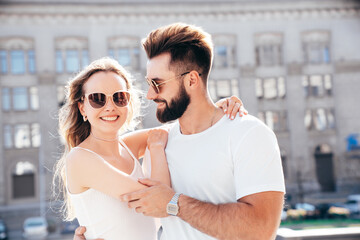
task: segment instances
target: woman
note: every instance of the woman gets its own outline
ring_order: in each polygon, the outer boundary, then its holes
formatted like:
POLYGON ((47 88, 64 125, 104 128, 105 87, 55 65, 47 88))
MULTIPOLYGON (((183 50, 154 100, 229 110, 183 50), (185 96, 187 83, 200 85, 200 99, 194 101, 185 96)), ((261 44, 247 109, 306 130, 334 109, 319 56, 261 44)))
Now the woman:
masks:
MULTIPOLYGON (((114 60, 103 58, 92 63, 69 82, 66 103, 60 110, 59 119, 60 133, 66 139, 65 153, 57 165, 56 175, 63 184, 65 199, 65 213, 67 221, 77 217, 81 225, 86 226, 87 230, 85 235, 87 239, 101 238, 106 239, 156 239, 156 229, 154 219, 137 213, 131 209, 124 203, 117 200, 119 195, 147 187, 137 182, 138 178, 145 177, 138 161, 144 155, 147 148, 151 159, 151 178, 170 185, 170 179, 164 150, 167 142, 167 132, 163 129, 143 130, 120 137, 118 136, 119 132, 129 130, 133 127, 139 111, 139 100, 135 90, 132 86, 130 77, 122 67, 114 60)), ((228 112, 231 113, 233 108, 229 107, 228 112)))

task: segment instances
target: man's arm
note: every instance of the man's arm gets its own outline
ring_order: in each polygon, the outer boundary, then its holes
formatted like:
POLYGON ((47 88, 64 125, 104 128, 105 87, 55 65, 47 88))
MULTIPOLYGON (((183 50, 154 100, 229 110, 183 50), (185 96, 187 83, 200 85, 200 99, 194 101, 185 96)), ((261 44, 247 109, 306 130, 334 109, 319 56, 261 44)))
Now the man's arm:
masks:
POLYGON ((276 231, 280 223, 280 217, 283 205, 284 194, 281 192, 264 192, 253 194, 239 199, 237 203, 218 204, 206 203, 184 195, 181 195, 179 199, 179 217, 190 224, 193 227, 205 233, 218 239, 275 239, 276 235, 276 231))
MULTIPOLYGON (((215 204, 200 201, 185 195, 181 195, 179 199, 179 210, 178 217, 189 223, 193 227, 211 236, 221 239, 274 239, 280 222, 280 217, 283 205, 284 192, 268 191, 249 195, 239 199, 237 203, 215 204)), ((143 178, 140 182, 151 187, 132 193, 121 195, 120 200, 129 202, 128 206, 135 209, 138 213, 142 213, 147 216, 160 217, 165 217, 169 215, 166 212, 166 206, 174 194, 173 190, 167 186, 158 182, 143 178)))

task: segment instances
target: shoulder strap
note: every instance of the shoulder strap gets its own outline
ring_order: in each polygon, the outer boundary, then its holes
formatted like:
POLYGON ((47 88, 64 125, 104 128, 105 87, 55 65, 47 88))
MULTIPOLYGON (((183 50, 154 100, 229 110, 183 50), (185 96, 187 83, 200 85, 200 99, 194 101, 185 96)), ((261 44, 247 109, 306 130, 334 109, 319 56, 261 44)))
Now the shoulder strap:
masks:
POLYGON ((119 141, 122 146, 126 149, 133 159, 137 161, 138 160, 134 155, 132 152, 121 138, 119 138, 119 141))
POLYGON ((82 149, 86 151, 90 152, 96 155, 101 158, 101 159, 105 161, 104 158, 95 152, 91 150, 86 148, 80 147, 76 146, 78 147, 74 147, 74 149, 77 148, 82 149))

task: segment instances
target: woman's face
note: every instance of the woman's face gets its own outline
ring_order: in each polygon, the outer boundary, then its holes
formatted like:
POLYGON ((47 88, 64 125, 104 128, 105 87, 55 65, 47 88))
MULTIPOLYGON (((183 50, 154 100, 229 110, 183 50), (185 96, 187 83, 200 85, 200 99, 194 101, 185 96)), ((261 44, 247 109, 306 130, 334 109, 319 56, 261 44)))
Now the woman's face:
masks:
POLYGON ((122 127, 125 122, 127 118, 129 109, 129 105, 124 107, 120 107, 115 104, 113 100, 113 94, 119 91, 126 91, 127 89, 125 80, 114 72, 106 72, 103 71, 93 74, 83 86, 85 97, 83 102, 79 104, 79 109, 82 115, 87 117, 91 125, 91 132, 97 132, 97 134, 105 134, 110 135, 117 134, 118 130, 122 127), (106 95, 106 102, 104 106, 99 108, 95 108, 90 104, 88 94, 92 93, 102 93, 106 95))

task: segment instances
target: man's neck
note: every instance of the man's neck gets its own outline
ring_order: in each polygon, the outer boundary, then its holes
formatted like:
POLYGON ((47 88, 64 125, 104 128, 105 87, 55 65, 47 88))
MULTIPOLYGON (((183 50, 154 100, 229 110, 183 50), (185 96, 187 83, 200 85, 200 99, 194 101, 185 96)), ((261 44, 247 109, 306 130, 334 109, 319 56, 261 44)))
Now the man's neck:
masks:
POLYGON ((194 101, 189 104, 188 108, 183 115, 179 120, 180 128, 181 132, 185 135, 189 135, 199 133, 209 128, 217 122, 223 115, 223 111, 214 105, 211 100, 205 100, 203 101, 194 101))

